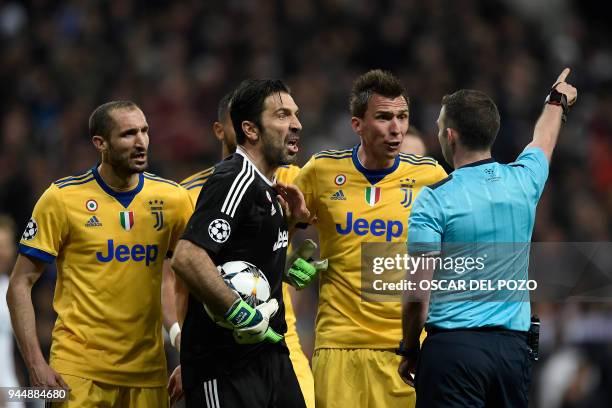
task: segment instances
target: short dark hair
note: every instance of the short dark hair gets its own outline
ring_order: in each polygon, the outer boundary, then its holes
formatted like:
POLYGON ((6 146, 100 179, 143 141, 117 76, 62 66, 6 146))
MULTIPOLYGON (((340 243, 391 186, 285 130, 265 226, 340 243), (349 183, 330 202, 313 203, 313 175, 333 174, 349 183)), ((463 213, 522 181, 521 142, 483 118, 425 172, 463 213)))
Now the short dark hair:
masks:
POLYGON ((475 90, 463 89, 449 95, 445 95, 442 99, 442 104, 445 108, 445 122, 443 126, 453 128, 459 132, 461 144, 471 150, 480 150, 490 148, 494 142, 500 127, 500 115, 497 107, 491 98, 483 92, 475 90))
POLYGON ((218 104, 217 113, 217 119, 219 122, 223 122, 228 114, 229 114, 229 107, 231 99, 233 95, 234 91, 229 91, 231 92, 226 93, 220 100, 218 104))
POLYGON ((89 131, 90 137, 97 135, 101 136, 106 139, 109 137, 114 125, 114 119, 110 116, 110 112, 120 109, 141 109, 134 102, 127 100, 119 100, 105 103, 99 106, 94 110, 89 119, 89 131))
POLYGON ((270 95, 278 93, 290 93, 290 89, 282 80, 276 79, 248 79, 243 81, 233 93, 230 103, 230 114, 232 122, 236 134, 237 144, 243 144, 246 140, 246 136, 242 128, 242 121, 251 121, 260 129, 262 128, 261 121, 261 115, 264 109, 264 103, 266 98, 270 95))
POLYGON ((404 87, 399 80, 394 75, 387 71, 378 69, 369 71, 358 78, 354 81, 349 100, 350 111, 352 116, 363 118, 367 109, 368 102, 371 98, 373 93, 389 98, 396 98, 402 95, 409 107, 409 100, 404 87))

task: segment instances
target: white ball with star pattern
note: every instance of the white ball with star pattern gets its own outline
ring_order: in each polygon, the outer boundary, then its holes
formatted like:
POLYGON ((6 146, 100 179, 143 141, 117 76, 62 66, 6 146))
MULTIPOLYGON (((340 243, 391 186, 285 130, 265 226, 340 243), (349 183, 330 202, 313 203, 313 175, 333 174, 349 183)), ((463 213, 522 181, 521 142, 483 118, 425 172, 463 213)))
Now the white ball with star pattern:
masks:
POLYGON ((38 229, 38 227, 36 222, 32 217, 28 222, 24 231, 22 235, 22 239, 27 241, 33 239, 37 233, 38 229))
POLYGON ((222 219, 215 219, 209 224, 208 231, 210 238, 214 241, 218 243, 222 243, 226 242, 229 237, 231 233, 231 228, 229 224, 226 220, 222 219))
MULTIPOLYGON (((271 289, 268 280, 261 270, 251 263, 244 261, 231 261, 217 267, 220 274, 229 288, 233 291, 252 307, 255 307, 269 300, 271 293, 271 289)), ((214 322, 220 326, 232 330, 232 326, 221 316, 216 315, 204 304, 205 311, 214 322)))

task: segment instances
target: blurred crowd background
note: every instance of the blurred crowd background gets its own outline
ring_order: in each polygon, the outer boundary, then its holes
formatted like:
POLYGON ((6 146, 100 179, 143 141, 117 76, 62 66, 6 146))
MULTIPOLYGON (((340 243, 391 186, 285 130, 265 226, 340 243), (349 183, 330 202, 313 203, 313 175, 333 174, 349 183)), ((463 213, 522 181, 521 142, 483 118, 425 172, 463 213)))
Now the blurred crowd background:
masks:
MULTIPOLYGON (((610 241, 612 227, 612 45, 609 17, 596 2, 561 0, 455 0, 295 0, 273 1, 228 0, 223 2, 140 0, 104 1, 36 0, 0 2, 0 212, 11 216, 21 231, 39 195, 57 178, 86 171, 99 160, 86 130, 88 116, 97 105, 112 99, 132 99, 142 107, 151 127, 151 172, 177 181, 218 161, 221 150, 211 130, 219 98, 246 77, 281 77, 290 85, 300 109, 303 128, 300 165, 319 149, 351 147, 359 141, 350 128, 348 96, 353 79, 370 68, 387 68, 403 80, 411 99, 410 123, 422 131, 430 155, 443 162, 436 139, 436 121, 442 96, 461 88, 475 88, 491 94, 500 109, 502 124, 493 155, 500 162, 511 162, 531 139, 533 126, 550 87, 564 66, 573 68, 569 79, 579 90, 579 99, 563 130, 537 216, 534 241, 610 241)), ((612 302, 534 304, 542 320, 541 357, 534 375, 532 407, 612 407, 612 302)), ((48 351, 54 316, 51 308, 55 276, 52 266, 35 288, 38 331, 44 349, 48 351)), ((312 353, 316 289, 295 296, 299 328, 305 352, 312 353)), ((28 378, 17 355, 17 376, 24 385, 28 378)), ((8 273, 13 261, 0 262, 0 273, 8 273)), ((170 365, 176 364, 176 355, 169 351, 170 365)))

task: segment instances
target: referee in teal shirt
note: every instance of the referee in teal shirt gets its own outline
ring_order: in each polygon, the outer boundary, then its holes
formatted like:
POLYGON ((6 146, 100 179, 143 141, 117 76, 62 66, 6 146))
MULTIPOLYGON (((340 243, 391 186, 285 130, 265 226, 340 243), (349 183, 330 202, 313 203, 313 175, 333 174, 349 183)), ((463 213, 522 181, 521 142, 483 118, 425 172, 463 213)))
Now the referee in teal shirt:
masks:
MULTIPOLYGON (((412 277, 420 281, 442 280, 489 281, 494 285, 501 280, 524 281, 528 279, 528 255, 537 204, 548 176, 548 167, 562 123, 577 97, 576 89, 565 82, 570 70, 566 67, 554 84, 535 127, 533 140, 512 164, 500 164, 491 159, 491 148, 500 127, 499 111, 493 101, 484 93, 472 90, 461 90, 444 97, 438 121, 438 136, 445 160, 456 169, 448 178, 423 189, 413 205, 408 227, 408 250, 411 256, 440 257, 444 260, 483 256, 482 268, 472 268, 468 271, 437 266, 419 268, 412 277)), ((404 356, 398 370, 405 382, 416 387, 416 408, 489 407, 527 407, 532 364, 527 340, 530 323, 530 305, 528 295, 517 295, 518 291, 471 291, 468 285, 467 289, 457 288, 446 293, 423 291, 406 294, 403 310, 403 336, 398 353, 404 356), (419 335, 424 325, 428 335, 420 349, 419 335)))

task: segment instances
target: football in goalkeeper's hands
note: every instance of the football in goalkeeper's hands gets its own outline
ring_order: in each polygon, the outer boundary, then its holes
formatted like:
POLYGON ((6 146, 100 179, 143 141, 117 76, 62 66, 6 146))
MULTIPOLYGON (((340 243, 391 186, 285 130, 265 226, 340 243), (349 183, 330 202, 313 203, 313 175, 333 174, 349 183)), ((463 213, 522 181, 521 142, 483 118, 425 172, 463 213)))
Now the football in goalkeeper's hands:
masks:
MULTIPOLYGON (((267 279, 261 270, 251 263, 244 261, 231 261, 217 267, 218 270, 225 283, 246 302, 251 306, 255 307, 269 300, 271 289, 267 279)), ((218 325, 228 329, 234 328, 227 322, 223 316, 216 315, 204 304, 205 310, 211 319, 218 325)))

